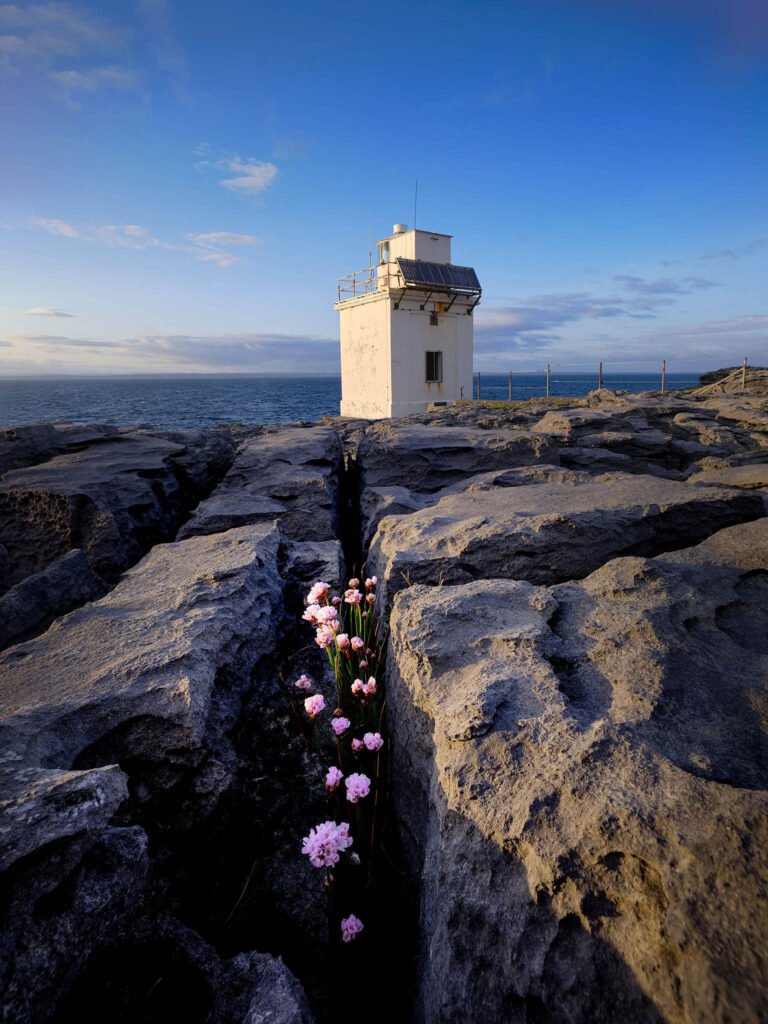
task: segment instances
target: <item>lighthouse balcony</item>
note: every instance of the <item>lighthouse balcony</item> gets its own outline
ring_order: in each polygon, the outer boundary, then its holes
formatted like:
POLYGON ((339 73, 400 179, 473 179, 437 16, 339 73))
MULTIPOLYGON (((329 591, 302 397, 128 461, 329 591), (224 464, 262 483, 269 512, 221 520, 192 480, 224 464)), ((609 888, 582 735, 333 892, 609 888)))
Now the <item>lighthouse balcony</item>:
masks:
POLYGON ((338 304, 382 293, 396 292, 397 304, 408 292, 448 295, 475 299, 472 308, 479 302, 482 290, 474 269, 447 263, 440 263, 400 257, 393 261, 381 263, 338 278, 338 304))

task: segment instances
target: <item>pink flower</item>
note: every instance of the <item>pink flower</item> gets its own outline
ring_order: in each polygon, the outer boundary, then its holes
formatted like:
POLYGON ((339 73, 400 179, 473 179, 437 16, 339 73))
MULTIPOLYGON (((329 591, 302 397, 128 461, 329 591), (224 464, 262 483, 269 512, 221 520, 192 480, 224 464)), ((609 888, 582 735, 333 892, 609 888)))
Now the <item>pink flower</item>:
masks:
POLYGON ((353 753, 359 753, 364 747, 364 742, 359 739, 353 739, 351 745, 353 753))
POLYGON ((368 593, 370 594, 367 594, 365 599, 367 604, 370 605, 374 604, 376 599, 375 595, 372 593, 368 593))
POLYGON ((374 677, 370 677, 367 683, 364 684, 363 688, 363 692, 365 696, 372 696, 376 694, 377 690, 377 686, 376 681, 374 677))
POLYGON ((373 733, 369 732, 364 734, 363 741, 366 748, 370 751, 377 751, 383 748, 384 742, 379 732, 373 733))
POLYGON ((347 800, 352 803, 356 803, 370 793, 370 787, 371 783, 369 777, 360 773, 353 773, 346 778, 345 785, 347 793, 347 800))
POLYGON ((303 673, 296 681, 294 685, 300 690, 306 691, 312 688, 313 682, 310 677, 303 673))
POLYGON ((360 660, 359 666, 361 669, 365 669, 368 667, 368 663, 366 660, 362 660, 361 662, 360 660))
POLYGON ((333 766, 328 769, 325 780, 325 788, 330 793, 334 791, 339 785, 343 777, 343 774, 337 767, 333 766))
POLYGON ((349 605, 359 605, 363 597, 362 593, 356 589, 350 589, 345 591, 344 598, 349 605))
POLYGON ((326 867, 331 866, 339 861, 339 853, 351 846, 353 841, 349 834, 349 825, 345 822, 338 825, 333 821, 327 821, 310 830, 309 836, 303 839, 302 853, 308 855, 313 867, 326 867))
POLYGON ((310 604, 305 610, 302 616, 303 620, 313 623, 313 624, 317 622, 317 613, 321 610, 321 606, 317 604, 310 604))
POLYGON ((334 626, 338 617, 337 609, 333 606, 325 606, 319 607, 314 619, 317 623, 334 626))
POLYGON ((363 692, 364 686, 363 681, 359 679, 355 679, 351 686, 351 691, 353 695, 359 696, 363 692))
POLYGON ((366 579, 365 584, 366 589, 370 590, 374 589, 378 581, 376 575, 366 579))
POLYGON ((342 599, 338 596, 334 596, 331 600, 332 605, 337 606, 341 604, 342 599))
POLYGON ((316 630, 315 642, 320 648, 325 649, 329 648, 332 644, 335 638, 335 632, 330 626, 321 626, 316 630))
POLYGON ((354 589, 358 588, 360 584, 360 580, 356 578, 352 578, 348 582, 349 587, 354 589))
POLYGON ((331 727, 335 735, 339 738, 351 725, 350 720, 344 717, 333 718, 331 723, 331 727))
POLYGON ((339 633, 336 637, 336 641, 337 645, 340 650, 346 650, 350 645, 350 639, 347 633, 339 633))
POLYGON ((321 581, 317 581, 310 590, 307 596, 307 605, 318 604, 320 601, 325 600, 330 589, 330 585, 321 581))
POLYGON ((365 644, 363 640, 359 636, 355 636, 351 638, 351 643, 352 649, 356 652, 364 648, 365 644))
POLYGON ((364 925, 355 915, 351 914, 346 918, 341 920, 342 942, 347 943, 353 941, 358 934, 363 930, 364 925))
POLYGON ((325 698, 320 694, 315 694, 304 701, 305 710, 310 717, 313 718, 325 708, 325 698))

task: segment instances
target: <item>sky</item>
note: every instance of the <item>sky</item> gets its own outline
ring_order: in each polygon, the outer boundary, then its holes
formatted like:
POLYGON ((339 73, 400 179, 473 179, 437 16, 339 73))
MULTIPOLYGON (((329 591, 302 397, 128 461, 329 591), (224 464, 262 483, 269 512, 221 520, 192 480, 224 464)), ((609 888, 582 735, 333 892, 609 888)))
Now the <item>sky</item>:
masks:
POLYGON ((495 0, 368 3, 229 0, 115 0, 3 4, 0 0, 0 376, 51 374, 274 372, 338 373, 337 277, 368 266, 369 241, 387 236, 397 221, 414 226, 415 182, 419 180, 415 226, 454 235, 452 261, 475 267, 484 290, 475 318, 475 371, 581 370, 603 360, 606 372, 654 369, 666 358, 669 372, 693 372, 737 363, 768 364, 768 2, 762 0, 495 0))

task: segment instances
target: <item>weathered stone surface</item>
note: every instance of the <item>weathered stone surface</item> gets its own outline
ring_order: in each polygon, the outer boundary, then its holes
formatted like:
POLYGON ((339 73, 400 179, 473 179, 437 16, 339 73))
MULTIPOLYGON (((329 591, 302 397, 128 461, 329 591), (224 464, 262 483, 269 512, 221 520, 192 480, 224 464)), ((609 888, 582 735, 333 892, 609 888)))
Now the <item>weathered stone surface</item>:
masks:
POLYGON ((0 649, 46 629, 56 618, 87 602, 103 595, 108 588, 104 581, 97 576, 82 551, 73 550, 49 565, 40 572, 27 577, 0 597, 0 649))
POLYGON ((36 464, 68 451, 75 451, 121 434, 120 427, 111 425, 68 423, 40 423, 0 428, 0 476, 12 469, 36 464))
POLYGON ((713 485, 717 484, 731 488, 739 488, 747 490, 768 489, 768 462, 706 468, 688 477, 690 483, 713 485))
POLYGON ((0 743, 28 763, 68 768, 88 749, 107 739, 112 760, 120 755, 161 759, 171 749, 198 747, 206 727, 217 677, 226 667, 241 669, 274 646, 274 618, 283 600, 277 572, 278 531, 268 525, 242 528, 222 534, 157 547, 104 598, 57 621, 45 634, 0 654, 0 693, 2 700, 0 743))
POLYGON ((226 965, 227 984, 219 985, 222 996, 221 1003, 225 1003, 225 993, 229 992, 228 1005, 219 1005, 220 1021, 235 1024, 312 1024, 313 1018, 301 985, 280 959, 267 954, 249 953, 239 955, 226 965))
POLYGON ((420 895, 421 982, 416 1019, 422 1022, 569 1022, 756 1023, 763 1019, 768 886, 768 727, 766 723, 768 664, 768 519, 720 532, 698 547, 651 559, 625 558, 610 562, 581 582, 547 588, 498 579, 439 589, 416 586, 398 595, 392 612, 388 673, 388 700, 398 812, 420 895))
POLYGON ((410 583, 458 583, 481 578, 503 577, 547 584, 584 576, 610 558, 620 554, 637 553, 649 554, 690 544, 727 525, 760 517, 764 511, 760 495, 714 487, 699 487, 652 477, 616 474, 589 479, 575 476, 573 480, 513 487, 493 487, 479 496, 470 491, 442 497, 434 506, 407 515, 382 518, 368 556, 368 568, 383 580, 380 595, 386 604, 398 590, 410 583))
POLYGON ((179 533, 179 539, 192 536, 217 532, 250 523, 279 520, 285 537, 295 540, 329 540, 336 537, 338 529, 338 493, 342 459, 341 445, 336 431, 329 427, 284 427, 248 440, 242 446, 232 467, 211 496, 201 503, 179 533))
POLYGON ((549 435, 512 429, 500 430, 485 430, 469 426, 441 427, 405 422, 397 424, 381 421, 370 426, 359 444, 358 457, 364 487, 398 485, 420 493, 436 490, 478 473, 540 463, 557 463, 557 443, 549 435))
POLYGON ((224 453, 218 439, 195 449, 202 432, 191 432, 187 440, 170 441, 159 435, 138 431, 107 438, 76 451, 60 455, 38 465, 6 472, 0 484, 0 541, 8 551, 12 570, 4 583, 7 587, 42 569, 73 548, 82 548, 97 573, 113 583, 123 569, 134 563, 153 544, 171 537, 188 509, 201 497, 195 482, 204 483, 224 469, 224 453))

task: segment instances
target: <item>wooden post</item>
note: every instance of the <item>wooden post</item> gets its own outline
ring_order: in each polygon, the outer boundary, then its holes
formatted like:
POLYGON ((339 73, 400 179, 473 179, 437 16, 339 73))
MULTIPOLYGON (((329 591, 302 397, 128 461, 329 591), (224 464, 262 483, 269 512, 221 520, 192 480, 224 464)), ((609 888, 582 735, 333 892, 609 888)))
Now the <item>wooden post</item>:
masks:
POLYGON ((603 386, 603 363, 601 362, 599 363, 598 386, 598 390, 602 390, 603 386))
POLYGON ((509 371, 508 380, 508 399, 511 403, 513 395, 513 380, 512 371, 509 371))
POLYGON ((546 373, 546 397, 549 398, 550 396, 550 386, 551 376, 550 365, 548 362, 546 373))
POLYGON ((747 361, 747 357, 745 354, 744 358, 742 370, 742 391, 746 390, 746 383, 747 361))
POLYGON ((481 398, 481 376, 479 371, 477 374, 477 400, 479 401, 481 398))
POLYGON ((664 359, 662 360, 661 381, 661 390, 662 394, 665 393, 666 377, 666 360, 664 359))

